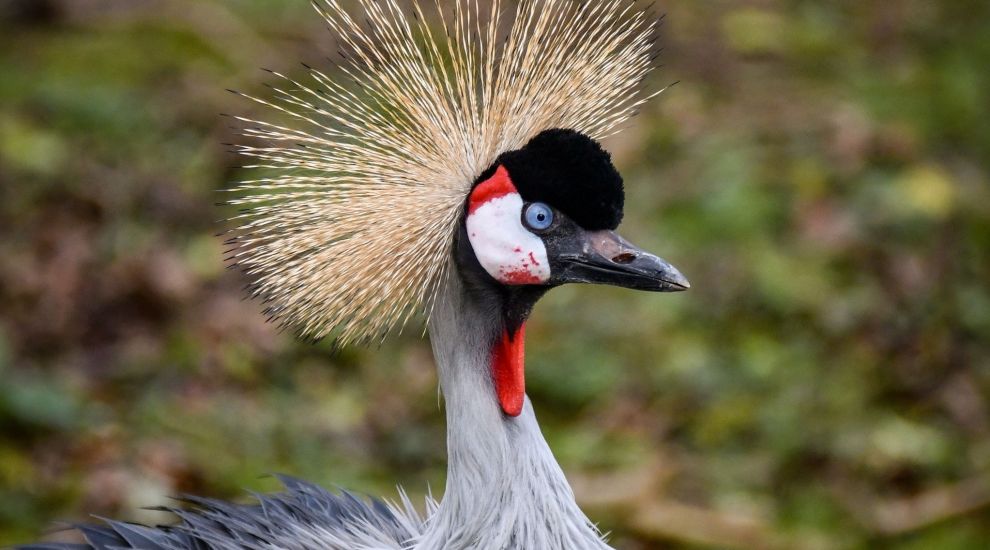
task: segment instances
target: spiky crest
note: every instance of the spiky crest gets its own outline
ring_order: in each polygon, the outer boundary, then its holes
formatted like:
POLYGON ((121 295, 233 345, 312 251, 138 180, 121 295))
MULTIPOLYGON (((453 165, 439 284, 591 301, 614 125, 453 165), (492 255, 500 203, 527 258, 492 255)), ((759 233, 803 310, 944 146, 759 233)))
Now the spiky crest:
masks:
POLYGON ((456 0, 445 10, 438 0, 427 15, 419 0, 412 0, 410 18, 395 0, 356 0, 363 17, 350 14, 338 0, 312 0, 347 52, 338 77, 310 68, 307 84, 274 72, 287 83, 270 100, 251 98, 293 120, 292 126, 235 117, 248 125, 242 133, 267 145, 238 145, 237 152, 257 160, 249 167, 265 171, 256 179, 240 182, 230 203, 244 209, 234 219, 231 258, 254 280, 253 295, 266 302, 271 317, 315 339, 334 334, 340 343, 365 342, 383 336, 418 312, 428 314, 449 268, 448 255, 471 183, 502 153, 520 148, 541 131, 553 128, 571 128, 598 139, 609 136, 652 95, 641 93, 639 84, 651 70, 656 22, 627 1, 521 0, 515 8, 505 9, 504 0, 493 0, 488 11, 475 0, 456 0))

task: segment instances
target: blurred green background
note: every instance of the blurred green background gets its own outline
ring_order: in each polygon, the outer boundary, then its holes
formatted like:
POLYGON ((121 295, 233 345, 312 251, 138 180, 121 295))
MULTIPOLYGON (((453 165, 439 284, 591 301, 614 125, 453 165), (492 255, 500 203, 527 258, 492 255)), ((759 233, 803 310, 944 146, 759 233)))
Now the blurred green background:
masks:
MULTIPOLYGON (((651 85, 679 84, 648 105, 627 131, 607 143, 628 181, 625 234, 680 266, 695 286, 681 295, 647 295, 607 288, 561 288, 540 303, 530 324, 528 385, 548 437, 587 511, 621 548, 849 548, 966 549, 990 546, 990 9, 987 0, 927 1, 664 0, 663 65, 651 85)), ((332 356, 328 345, 303 345, 265 324, 258 305, 242 299, 240 276, 222 267, 216 190, 239 178, 238 159, 220 144, 238 139, 219 112, 252 113, 255 107, 223 91, 226 87, 266 95, 264 66, 298 75, 301 61, 324 67, 335 43, 305 0, 0 0, 0 546, 32 540, 58 520, 81 520, 92 514, 155 522, 169 519, 140 509, 186 491, 229 498, 278 489, 272 471, 392 497, 399 482, 414 495, 443 490, 444 433, 429 345, 412 334, 376 350, 350 349, 332 356)))

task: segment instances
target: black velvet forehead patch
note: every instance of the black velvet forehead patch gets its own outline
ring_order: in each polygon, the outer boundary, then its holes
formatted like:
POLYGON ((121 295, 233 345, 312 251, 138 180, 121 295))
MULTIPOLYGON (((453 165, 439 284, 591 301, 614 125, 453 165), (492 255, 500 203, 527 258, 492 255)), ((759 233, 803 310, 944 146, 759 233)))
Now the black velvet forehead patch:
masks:
POLYGON ((613 165, 610 156, 597 141, 576 131, 564 129, 553 129, 542 132, 521 149, 503 154, 496 163, 504 165, 522 198, 528 202, 543 202, 559 210, 585 229, 592 231, 617 228, 623 216, 624 194, 622 178, 613 165))

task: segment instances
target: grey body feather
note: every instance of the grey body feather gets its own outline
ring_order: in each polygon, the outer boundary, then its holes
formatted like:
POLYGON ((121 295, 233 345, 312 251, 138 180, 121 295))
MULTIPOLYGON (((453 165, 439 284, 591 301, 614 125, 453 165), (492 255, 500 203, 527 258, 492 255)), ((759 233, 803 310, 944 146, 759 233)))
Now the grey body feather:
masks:
POLYGON ((110 520, 101 525, 79 525, 75 527, 85 536, 86 544, 58 543, 44 543, 22 546, 21 550, 105 550, 128 549, 155 550, 251 550, 272 549, 301 550, 368 550, 408 548, 422 529, 423 521, 404 498, 404 510, 376 499, 367 500, 344 490, 338 494, 301 480, 280 476, 286 490, 280 494, 258 496, 255 504, 243 505, 196 497, 182 498, 191 508, 167 508, 181 519, 175 526, 151 527, 110 520))

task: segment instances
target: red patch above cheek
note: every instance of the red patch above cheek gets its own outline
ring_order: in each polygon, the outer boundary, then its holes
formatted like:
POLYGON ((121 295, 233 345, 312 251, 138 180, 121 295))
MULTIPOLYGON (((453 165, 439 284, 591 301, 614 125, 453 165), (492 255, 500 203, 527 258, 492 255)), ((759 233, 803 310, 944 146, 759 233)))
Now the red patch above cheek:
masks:
POLYGON ((521 414, 525 398, 524 344, 525 336, 525 325, 522 325, 512 336, 505 330, 493 349, 492 369, 496 392, 501 408, 506 415, 516 417, 521 414))
POLYGON ((472 214, 485 203, 500 197, 518 192, 511 180, 507 171, 503 166, 499 166, 493 176, 477 185, 470 196, 468 213, 472 214))

